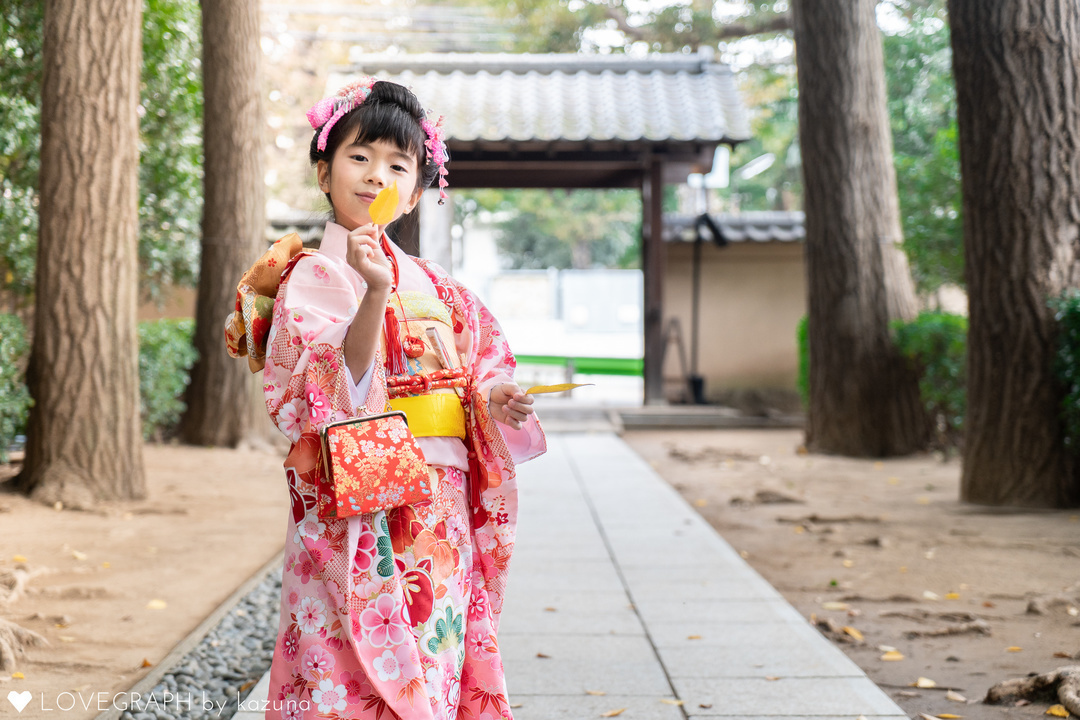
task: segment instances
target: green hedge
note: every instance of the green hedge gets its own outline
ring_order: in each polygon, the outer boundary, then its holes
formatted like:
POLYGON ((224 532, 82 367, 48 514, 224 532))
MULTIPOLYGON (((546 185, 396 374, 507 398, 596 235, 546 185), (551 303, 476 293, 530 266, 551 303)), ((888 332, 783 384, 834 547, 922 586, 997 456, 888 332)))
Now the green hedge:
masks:
POLYGON ((174 434, 181 415, 186 407, 181 398, 188 384, 190 370, 198 355, 192 343, 195 322, 190 319, 173 320, 168 319, 140 323, 138 328, 139 340, 139 371, 143 438, 160 440, 174 434))
POLYGON ((1080 290, 1071 289, 1058 298, 1051 300, 1050 305, 1054 311, 1058 326, 1058 337, 1054 368, 1055 373, 1063 393, 1060 410, 1064 428, 1064 444, 1069 451, 1074 454, 1080 453, 1080 290))
POLYGON ((797 379, 797 388, 803 403, 804 409, 809 409, 810 396, 809 389, 809 353, 808 330, 808 316, 803 316, 797 325, 798 372, 797 379))
POLYGON ((27 415, 32 402, 24 380, 25 361, 28 350, 25 329, 21 321, 17 316, 9 314, 0 314, 0 463, 6 463, 8 459, 8 450, 14 444, 16 436, 25 434, 27 415))
MULTIPOLYGON (((139 324, 139 365, 142 429, 144 438, 158 440, 171 436, 175 431, 185 406, 181 399, 189 380, 189 372, 196 358, 196 352, 192 344, 194 321, 189 319, 144 322, 139 324)), ((0 314, 0 462, 7 462, 7 450, 14 444, 18 435, 25 435, 28 411, 32 403, 24 378, 26 357, 29 350, 25 328, 15 315, 0 314)))
POLYGON ((929 311, 921 313, 911 322, 894 322, 895 341, 901 353, 918 368, 920 395, 936 429, 936 445, 942 448, 958 447, 962 443, 966 398, 966 361, 967 317, 946 313, 929 311))

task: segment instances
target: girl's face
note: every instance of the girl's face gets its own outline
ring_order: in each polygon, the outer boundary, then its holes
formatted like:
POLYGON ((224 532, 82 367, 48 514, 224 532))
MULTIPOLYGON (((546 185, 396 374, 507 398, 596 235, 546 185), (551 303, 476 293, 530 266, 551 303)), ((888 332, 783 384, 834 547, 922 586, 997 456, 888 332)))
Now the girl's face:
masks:
POLYGON ((336 222, 349 230, 371 223, 369 208, 379 191, 398 182, 399 201, 394 213, 394 220, 413 209, 420 198, 417 159, 387 140, 376 140, 366 144, 342 143, 334 153, 332 166, 325 161, 319 161, 317 167, 318 182, 321 190, 330 195, 336 222))

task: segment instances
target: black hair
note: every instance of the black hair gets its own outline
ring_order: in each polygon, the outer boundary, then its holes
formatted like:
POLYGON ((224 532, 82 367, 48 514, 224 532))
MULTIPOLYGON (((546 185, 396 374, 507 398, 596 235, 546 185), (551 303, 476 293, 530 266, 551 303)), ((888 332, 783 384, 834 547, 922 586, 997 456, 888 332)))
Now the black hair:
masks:
MULTIPOLYGON (((420 124, 426 117, 423 107, 413 93, 402 85, 386 81, 378 81, 373 86, 367 98, 358 106, 339 119, 328 134, 325 150, 318 150, 318 140, 322 127, 316 129, 310 145, 309 156, 312 165, 316 166, 319 161, 325 161, 332 172, 332 163, 335 152, 342 142, 351 137, 354 144, 368 144, 378 141, 389 141, 417 160, 418 178, 416 190, 429 188, 438 175, 438 167, 433 163, 425 143, 427 136, 420 124)), ((329 193, 325 194, 333 209, 329 193)))

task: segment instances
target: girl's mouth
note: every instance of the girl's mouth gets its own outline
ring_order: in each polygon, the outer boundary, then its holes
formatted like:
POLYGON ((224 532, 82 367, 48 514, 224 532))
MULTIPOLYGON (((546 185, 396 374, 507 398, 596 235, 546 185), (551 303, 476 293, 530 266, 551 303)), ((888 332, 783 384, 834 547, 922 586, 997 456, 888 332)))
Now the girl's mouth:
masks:
POLYGON ((362 201, 369 204, 375 200, 377 194, 368 192, 366 193, 357 193, 357 197, 362 201))

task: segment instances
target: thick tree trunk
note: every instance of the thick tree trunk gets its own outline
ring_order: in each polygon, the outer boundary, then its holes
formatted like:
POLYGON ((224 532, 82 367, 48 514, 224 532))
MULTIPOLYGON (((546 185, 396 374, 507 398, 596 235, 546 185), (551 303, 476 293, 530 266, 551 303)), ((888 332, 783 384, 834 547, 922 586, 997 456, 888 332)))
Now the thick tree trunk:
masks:
POLYGON ((901 455, 923 448, 930 428, 918 394, 917 378, 898 353, 890 335, 889 321, 914 315, 914 292, 905 257, 897 244, 901 239, 895 174, 886 104, 882 43, 875 20, 874 0, 798 0, 793 6, 799 88, 800 143, 805 184, 806 246, 809 303, 810 393, 806 444, 816 451, 859 456, 901 455))
POLYGON ((200 355, 193 369, 187 396, 188 407, 182 420, 181 433, 186 443, 233 447, 263 426, 255 422, 248 399, 260 379, 249 372, 247 364, 230 358, 225 351, 223 329, 226 316, 234 309, 237 281, 265 248, 263 129, 259 74, 260 38, 257 0, 202 0, 204 103, 205 190, 201 266, 197 300, 195 344, 200 355))
POLYGON ((958 107, 965 250, 965 273, 969 296, 968 391, 961 496, 966 501, 995 505, 1062 507, 1080 505, 1080 483, 1076 463, 1064 453, 1058 410, 1060 395, 1051 371, 1056 326, 1047 299, 1080 282, 1080 90, 1080 6, 1071 0, 950 0, 949 7, 958 107))
POLYGON ((115 0, 90 3, 50 0, 45 6, 41 127, 40 216, 34 330, 28 380, 35 404, 30 413, 26 461, 18 485, 38 500, 86 508, 99 499, 142 498, 145 494, 139 403, 136 319, 137 275, 137 220, 138 108, 141 64, 141 0, 115 0))

